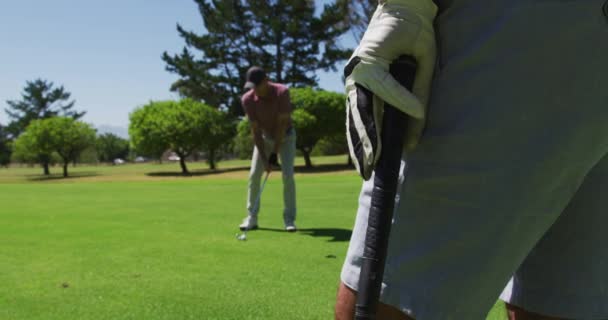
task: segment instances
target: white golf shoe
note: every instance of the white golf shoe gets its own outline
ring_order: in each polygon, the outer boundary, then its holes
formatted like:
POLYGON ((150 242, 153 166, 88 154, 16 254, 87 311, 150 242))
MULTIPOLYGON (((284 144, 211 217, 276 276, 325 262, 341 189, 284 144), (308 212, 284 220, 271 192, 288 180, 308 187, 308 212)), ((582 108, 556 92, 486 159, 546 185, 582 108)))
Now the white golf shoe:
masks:
POLYGON ((248 215, 239 226, 239 227, 241 231, 250 230, 254 230, 258 228, 258 226, 257 217, 255 216, 248 215))
POLYGON ((297 230, 297 228, 294 222, 285 222, 285 230, 288 232, 296 232, 297 230))

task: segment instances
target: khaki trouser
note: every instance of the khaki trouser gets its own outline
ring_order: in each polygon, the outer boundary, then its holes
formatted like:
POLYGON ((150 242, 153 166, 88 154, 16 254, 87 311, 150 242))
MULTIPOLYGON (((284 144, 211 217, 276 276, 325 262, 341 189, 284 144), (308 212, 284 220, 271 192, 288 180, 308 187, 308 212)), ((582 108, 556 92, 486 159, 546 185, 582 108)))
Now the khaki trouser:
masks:
MULTIPOLYGON (((294 175, 294 161, 296 150, 296 134, 294 129, 290 129, 287 133, 279 150, 279 155, 282 173, 284 206, 283 217, 285 223, 291 223, 295 222, 296 216, 296 193, 294 175)), ((251 168, 249 177, 248 192, 247 209, 250 216, 258 216, 261 201, 255 204, 260 191, 260 184, 262 176, 265 171, 264 163, 257 147, 255 147, 253 152, 251 168)), ((274 141, 264 135, 265 150, 267 158, 274 148, 274 141)))

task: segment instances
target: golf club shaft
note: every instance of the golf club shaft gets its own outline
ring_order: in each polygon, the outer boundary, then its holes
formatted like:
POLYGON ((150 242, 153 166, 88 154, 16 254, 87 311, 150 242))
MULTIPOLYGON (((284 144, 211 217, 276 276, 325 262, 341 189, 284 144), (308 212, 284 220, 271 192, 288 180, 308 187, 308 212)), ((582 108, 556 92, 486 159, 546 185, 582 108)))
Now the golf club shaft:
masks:
MULTIPOLYGON (((392 106, 387 104, 384 111, 382 131, 381 130, 382 148, 380 157, 374 172, 374 184, 368 221, 357 296, 355 314, 355 320, 367 320, 376 319, 376 314, 383 276, 397 188, 404 141, 407 127, 407 115, 392 106)), ((408 56, 402 56, 390 65, 390 74, 405 87, 411 90, 416 72, 416 63, 414 59, 408 56)))
POLYGON ((260 203, 262 194, 264 190, 265 186, 270 174, 270 172, 268 171, 262 184, 260 188, 260 190, 257 197, 255 206, 257 211, 260 208, 258 207, 260 203))

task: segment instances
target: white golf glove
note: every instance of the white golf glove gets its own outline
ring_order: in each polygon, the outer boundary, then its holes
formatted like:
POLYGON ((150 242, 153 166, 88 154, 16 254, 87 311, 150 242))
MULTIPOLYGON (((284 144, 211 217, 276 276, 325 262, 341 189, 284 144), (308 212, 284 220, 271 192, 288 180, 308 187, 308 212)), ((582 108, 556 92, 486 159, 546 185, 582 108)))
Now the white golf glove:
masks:
POLYGON ((368 180, 378 160, 382 146, 380 141, 384 103, 390 104, 408 115, 408 128, 406 134, 406 149, 411 151, 416 145, 424 127, 425 111, 429 96, 436 56, 436 48, 433 24, 437 9, 432 0, 379 0, 379 4, 362 39, 345 68, 347 103, 347 138, 352 159, 362 177, 368 180), (409 55, 417 61, 417 69, 412 92, 401 85, 389 74, 389 65, 401 55, 409 55))

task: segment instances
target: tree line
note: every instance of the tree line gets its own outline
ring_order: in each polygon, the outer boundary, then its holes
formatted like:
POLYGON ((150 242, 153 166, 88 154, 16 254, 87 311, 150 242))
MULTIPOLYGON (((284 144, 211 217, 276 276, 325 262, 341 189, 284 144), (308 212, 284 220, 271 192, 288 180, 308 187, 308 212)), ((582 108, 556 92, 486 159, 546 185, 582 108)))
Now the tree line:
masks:
POLYGON ((50 175, 50 165, 57 163, 61 163, 63 167, 63 175, 68 176, 68 164, 77 162, 84 151, 91 148, 95 150, 98 161, 110 161, 116 158, 126 157, 129 152, 129 141, 112 134, 105 134, 97 135, 96 130, 90 125, 78 120, 84 116, 85 112, 75 110, 75 101, 71 99, 71 94, 62 86, 56 87, 53 82, 39 79, 32 81, 28 81, 24 87, 21 99, 7 101, 8 106, 5 110, 11 122, 6 126, 0 125, 0 165, 6 166, 12 161, 23 163, 37 163, 42 165, 44 175, 50 175))
MULTIPOLYGON (((12 120, 8 126, 0 126, 0 163, 5 166, 11 161, 42 165, 44 175, 50 175, 50 165, 57 163, 62 164, 64 176, 68 176, 68 165, 80 161, 83 152, 93 148, 98 162, 111 162, 117 158, 140 156, 159 160, 168 149, 179 155, 181 171, 185 174, 189 173, 185 160, 203 154, 211 169, 216 169, 216 164, 226 153, 244 158, 252 156, 253 144, 248 120, 244 117, 234 117, 219 108, 188 98, 177 101, 154 101, 135 109, 130 115, 129 133, 130 139, 124 139, 109 133, 98 135, 92 126, 80 120, 85 113, 74 110, 74 101, 69 100, 71 95, 62 87, 55 87, 53 83, 45 80, 37 80, 26 83, 21 100, 10 101, 6 110, 12 120)), ((294 107, 293 120, 298 138, 295 146, 303 154, 307 168, 312 166, 311 152, 323 138, 329 143, 336 141, 333 146, 345 152, 344 133, 345 98, 343 94, 308 87, 290 89, 294 107)))
MULTIPOLYGON (((208 165, 213 170, 222 155, 231 154, 246 158, 251 156, 253 148, 249 122, 246 118, 232 118, 228 113, 192 99, 186 98, 179 101, 168 101, 152 102, 133 111, 130 115, 129 134, 131 138, 131 145, 137 153, 152 158, 158 158, 167 150, 171 150, 179 156, 181 169, 184 174, 189 173, 184 159, 203 151, 208 165)), ((307 168, 312 166, 311 152, 320 140, 335 141, 343 153, 346 149, 345 141, 341 141, 345 131, 344 116, 345 112, 344 95, 338 93, 309 88, 293 88, 291 92, 292 103, 294 106, 293 121, 297 134, 296 147, 303 154, 307 168)))
POLYGON ((6 165, 12 160, 41 163, 46 174, 50 163, 61 162, 67 176, 67 163, 77 161, 83 151, 93 146, 100 161, 110 161, 115 157, 126 157, 125 153, 158 158, 164 151, 171 150, 179 156, 182 172, 188 173, 185 158, 203 155, 213 170, 223 154, 236 153, 244 157, 249 156, 253 147, 249 136, 249 127, 240 104, 245 71, 252 65, 258 65, 267 70, 272 81, 284 83, 291 87, 291 95, 295 110, 293 114, 294 124, 298 133, 297 145, 308 166, 312 165, 311 154, 318 143, 344 151, 344 96, 318 89, 317 71, 337 71, 337 64, 347 58, 353 48, 339 48, 339 38, 350 32, 356 38, 360 38, 374 7, 374 0, 351 1, 337 0, 320 8, 312 1, 290 0, 195 0, 206 32, 200 34, 177 25, 177 31, 187 45, 178 53, 172 54, 165 52, 161 55, 168 71, 179 76, 170 88, 181 96, 180 101, 155 101, 138 108, 130 114, 129 141, 110 135, 96 136, 91 126, 79 121, 85 113, 77 110, 69 92, 44 79, 26 83, 21 99, 8 101, 6 111, 11 121, 7 126, 0 125, 0 165, 6 165))

